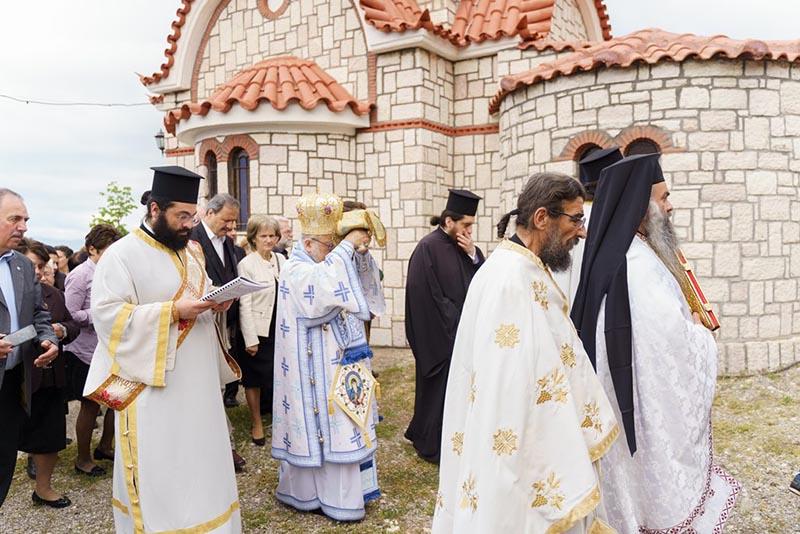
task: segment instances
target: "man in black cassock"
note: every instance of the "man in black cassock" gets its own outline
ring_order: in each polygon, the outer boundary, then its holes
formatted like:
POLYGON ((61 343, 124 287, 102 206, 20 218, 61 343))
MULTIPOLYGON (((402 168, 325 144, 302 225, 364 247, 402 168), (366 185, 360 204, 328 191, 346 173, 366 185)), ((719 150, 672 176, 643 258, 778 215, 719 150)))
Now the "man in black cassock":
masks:
POLYGON ((431 217, 431 224, 438 227, 419 242, 410 258, 407 276, 405 322, 406 334, 416 361, 416 383, 414 415, 404 437, 412 441, 420 457, 433 463, 439 463, 442 422, 446 387, 451 357, 459 320, 470 282, 485 259, 483 253, 472 241, 472 230, 480 198, 467 190, 451 190, 446 207, 439 217, 431 217))

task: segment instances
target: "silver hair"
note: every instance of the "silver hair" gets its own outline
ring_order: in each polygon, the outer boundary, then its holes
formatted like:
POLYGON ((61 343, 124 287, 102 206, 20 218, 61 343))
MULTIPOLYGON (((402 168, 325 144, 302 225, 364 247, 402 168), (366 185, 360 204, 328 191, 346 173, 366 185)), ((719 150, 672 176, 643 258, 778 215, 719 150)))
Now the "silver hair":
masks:
POLYGON ((284 216, 275 216, 274 219, 279 223, 289 223, 291 222, 289 218, 284 216))
POLYGON ((647 242, 659 258, 665 265, 670 272, 680 284, 683 276, 683 269, 677 256, 679 245, 677 237, 670 219, 669 214, 664 213, 657 202, 651 200, 648 209, 644 222, 645 230, 647 234, 647 242))
POLYGON ((13 196, 19 199, 20 200, 24 200, 22 196, 14 191, 10 189, 6 188, 0 188, 0 204, 1 204, 4 198, 9 195, 13 196))
POLYGON ((223 193, 219 193, 209 200, 206 207, 206 213, 218 213, 226 206, 230 206, 240 210, 240 203, 236 198, 229 194, 223 193))

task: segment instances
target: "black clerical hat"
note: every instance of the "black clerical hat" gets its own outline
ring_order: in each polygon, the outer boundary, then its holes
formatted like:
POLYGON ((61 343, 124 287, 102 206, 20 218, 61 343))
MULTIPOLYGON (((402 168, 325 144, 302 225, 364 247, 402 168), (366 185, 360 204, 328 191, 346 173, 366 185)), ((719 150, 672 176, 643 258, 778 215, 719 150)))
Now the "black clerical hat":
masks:
POLYGON ((459 214, 469 216, 474 216, 477 211, 479 202, 482 198, 467 190, 450 189, 447 203, 445 210, 459 214))
POLYGON ((580 173, 580 181, 585 185, 593 184, 599 180, 601 171, 606 167, 611 165, 623 159, 623 155, 617 146, 605 149, 595 150, 579 161, 580 173))
POLYGON ((197 203, 200 181, 203 177, 180 166, 160 166, 151 168, 154 172, 153 182, 150 195, 154 197, 175 202, 197 203))
POLYGON ((612 165, 608 165, 603 169, 617 168, 623 166, 637 167, 639 172, 646 172, 651 181, 651 184, 657 184, 665 181, 663 172, 658 161, 660 157, 660 153, 652 153, 650 154, 640 154, 624 157, 612 165), (653 160, 651 165, 640 166, 641 162, 638 160, 653 160), (641 169, 647 169, 644 171, 641 169))

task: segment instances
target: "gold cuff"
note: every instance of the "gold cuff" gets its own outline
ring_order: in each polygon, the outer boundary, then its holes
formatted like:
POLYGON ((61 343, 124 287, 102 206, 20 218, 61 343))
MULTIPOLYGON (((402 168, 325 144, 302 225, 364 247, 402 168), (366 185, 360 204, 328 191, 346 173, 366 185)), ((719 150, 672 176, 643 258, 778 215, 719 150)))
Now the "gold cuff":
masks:
POLYGON ((171 322, 174 323, 179 321, 180 319, 178 310, 175 302, 173 301, 171 309, 171 322))

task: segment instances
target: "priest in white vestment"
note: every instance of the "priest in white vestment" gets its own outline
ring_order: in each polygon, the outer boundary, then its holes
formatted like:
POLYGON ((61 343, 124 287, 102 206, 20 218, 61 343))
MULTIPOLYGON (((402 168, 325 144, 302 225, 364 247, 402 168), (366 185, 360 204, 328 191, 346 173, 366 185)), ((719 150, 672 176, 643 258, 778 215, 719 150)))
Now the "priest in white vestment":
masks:
POLYGON ((458 329, 446 393, 439 485, 433 525, 433 533, 614 533, 603 521, 600 462, 620 432, 610 404, 567 315, 567 302, 550 273, 569 266, 571 248, 585 235, 582 218, 584 191, 579 182, 564 174, 544 173, 532 176, 522 191, 516 209, 502 219, 497 229, 503 238, 510 216, 516 215, 516 235, 500 244, 471 282, 458 329))
MULTIPOLYGON (((586 198, 583 209, 585 226, 589 226, 594 195, 597 187, 602 169, 624 158, 618 147, 614 146, 606 149, 596 149, 584 157, 579 162, 579 178, 586 191, 586 198)), ((581 240, 571 251, 571 262, 569 267, 562 271, 553 272, 554 279, 566 296, 571 307, 579 284, 585 241, 581 240)))
POLYGON ((109 247, 98 264, 93 284, 91 309, 98 340, 83 394, 117 410, 112 503, 117 533, 192 532, 237 533, 241 531, 240 510, 223 405, 219 391, 221 383, 235 379, 238 368, 226 364, 211 311, 229 307, 199 300, 210 288, 200 247, 189 239, 201 177, 179 167, 156 167, 152 190, 143 199, 148 211, 141 227, 109 247))
POLYGON ((711 431, 711 411, 715 390, 718 355, 714 337, 690 309, 679 282, 686 275, 677 257, 677 240, 669 218, 672 208, 657 154, 628 157, 603 171, 595 202, 596 216, 590 226, 584 261, 584 271, 572 316, 619 419, 624 423, 624 437, 615 444, 603 464, 605 502, 611 526, 625 533, 720 533, 738 496, 740 484, 714 462, 711 431))
POLYGON ((342 217, 342 201, 336 195, 314 194, 300 199, 297 206, 302 235, 281 272, 278 297, 273 406, 272 456, 280 461, 276 499, 301 511, 321 510, 326 515, 339 521, 354 521, 364 518, 366 503, 380 497, 374 456, 377 445, 375 426, 378 420, 376 397, 378 385, 371 373, 370 352, 363 323, 385 308, 378 268, 367 247, 372 237, 365 229, 353 229, 336 245, 337 226, 342 217))

